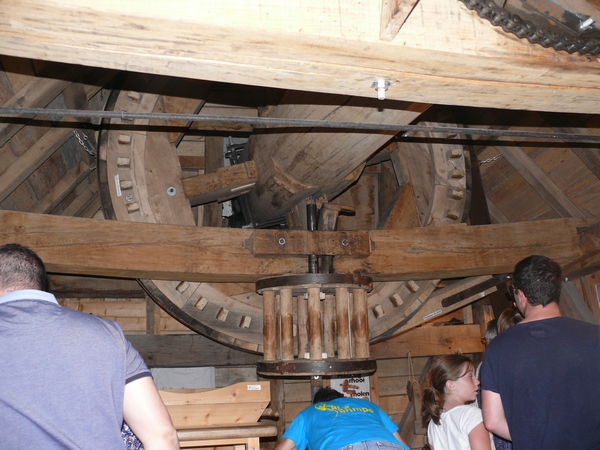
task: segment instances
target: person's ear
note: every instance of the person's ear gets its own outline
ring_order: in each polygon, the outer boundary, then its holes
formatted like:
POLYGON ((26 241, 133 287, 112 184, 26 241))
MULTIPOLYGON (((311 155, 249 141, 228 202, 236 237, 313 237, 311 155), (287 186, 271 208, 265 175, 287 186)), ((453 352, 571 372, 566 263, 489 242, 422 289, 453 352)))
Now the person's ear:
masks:
POLYGON ((448 391, 453 391, 455 389, 455 385, 454 381, 450 380, 447 380, 445 386, 448 391))

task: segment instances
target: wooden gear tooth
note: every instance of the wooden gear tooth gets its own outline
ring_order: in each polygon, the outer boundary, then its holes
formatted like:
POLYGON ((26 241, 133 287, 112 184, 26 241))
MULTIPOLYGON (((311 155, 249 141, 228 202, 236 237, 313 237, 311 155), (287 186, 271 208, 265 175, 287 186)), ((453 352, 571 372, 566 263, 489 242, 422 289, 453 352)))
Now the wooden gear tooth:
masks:
POLYGON ((461 169, 455 168, 454 168, 451 173, 451 178, 456 179, 461 179, 465 177, 465 171, 461 169))
POLYGON ((201 311, 205 309, 208 304, 209 303, 207 299, 203 297, 202 297, 194 304, 195 308, 201 311))
POLYGON ((406 286, 411 293, 415 293, 419 290, 419 286, 416 282, 411 280, 411 281, 406 282, 406 286))
POLYGON ((376 305, 372 308, 371 309, 376 319, 377 319, 384 316, 385 315, 385 311, 384 311, 382 306, 378 304, 379 305, 376 305))
POLYGON ((132 140, 131 136, 129 135, 123 134, 119 134, 118 139, 118 143, 122 145, 130 145, 132 140))
POLYGON ((455 159, 459 158, 463 156, 463 150, 458 148, 454 148, 456 149, 452 149, 450 153, 450 158, 455 159))
POLYGON ((177 285, 176 290, 181 293, 185 292, 189 287, 190 285, 190 283, 186 281, 183 281, 177 285))
POLYGON ((243 316, 242 316, 239 324, 239 328, 249 328, 251 323, 251 317, 245 315, 243 316))
POLYGON ((118 157, 117 160, 117 166, 120 167, 128 168, 131 167, 131 160, 130 158, 122 157, 118 157))
POLYGON ((120 180, 119 183, 119 185, 122 190, 126 190, 134 188, 133 187, 133 182, 130 180, 120 180))
POLYGON ((397 293, 393 293, 389 298, 390 301, 393 306, 396 307, 401 306, 404 302, 400 295, 397 293))
POLYGON ((139 210, 140 208, 140 207, 139 203, 135 202, 131 202, 133 203, 128 203, 126 204, 126 208, 128 213, 132 213, 139 210))
POLYGON ((460 214, 459 211, 451 209, 446 212, 445 217, 452 220, 457 220, 460 218, 460 214))
POLYGON ((229 310, 225 308, 221 307, 218 312, 216 316, 216 319, 224 322, 229 314, 229 310))
POLYGON ((454 199, 455 200, 462 200, 464 197, 464 191, 455 189, 451 189, 453 190, 450 190, 450 198, 454 199))
POLYGON ((142 94, 136 91, 129 91, 127 94, 128 99, 129 99, 134 102, 138 103, 141 101, 142 95, 142 94))

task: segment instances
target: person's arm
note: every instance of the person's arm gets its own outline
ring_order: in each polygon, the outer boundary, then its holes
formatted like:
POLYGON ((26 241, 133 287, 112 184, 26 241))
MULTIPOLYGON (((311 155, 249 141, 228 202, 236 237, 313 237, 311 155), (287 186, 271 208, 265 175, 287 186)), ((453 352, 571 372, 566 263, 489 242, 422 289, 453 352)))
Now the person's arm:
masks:
POLYGON ((469 442, 471 450, 491 450, 491 446, 490 435, 487 429, 485 428, 483 422, 474 427, 468 435, 469 442))
POLYGON ((180 448, 176 430, 172 422, 168 411, 161 398, 152 378, 148 376, 126 383, 123 408, 125 421, 142 443, 145 450, 179 450, 180 448))
POLYGON ((294 442, 290 439, 286 438, 281 438, 274 450, 295 450, 296 446, 294 442))
POLYGON ((482 390, 482 409, 484 425, 489 431, 507 440, 512 440, 510 434, 504 410, 501 399, 500 394, 487 390, 482 390))

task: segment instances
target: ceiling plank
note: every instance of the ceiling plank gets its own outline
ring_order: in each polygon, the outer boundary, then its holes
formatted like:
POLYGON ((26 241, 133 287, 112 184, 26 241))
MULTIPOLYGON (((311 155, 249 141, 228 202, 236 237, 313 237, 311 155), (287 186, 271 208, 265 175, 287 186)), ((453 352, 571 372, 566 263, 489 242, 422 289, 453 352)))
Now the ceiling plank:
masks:
MULTIPOLYGON (((0 210, 0 244, 19 242, 38 252, 47 265, 48 272, 127 278, 146 278, 181 281, 254 282, 260 277, 290 273, 308 273, 307 258, 289 255, 276 258, 253 256, 246 243, 253 234, 272 235, 273 230, 257 230, 152 224, 64 217, 0 210)), ((564 265, 584 256, 576 228, 592 224, 590 220, 572 219, 552 220, 493 225, 429 227, 390 231, 376 230, 368 231, 374 251, 366 258, 347 257, 335 259, 337 273, 361 272, 373 277, 374 281, 411 280, 461 277, 511 272, 517 261, 532 254, 544 254, 564 265)), ((333 241, 341 240, 342 232, 306 232, 306 241, 315 239, 314 235, 328 233, 333 241)), ((286 236, 287 231, 281 230, 281 236, 286 236)), ((280 236, 274 234, 275 244, 280 236)))
POLYGON ((234 2, 173 2, 168 0, 90 3, 84 0, 57 2, 50 0, 15 0, 4 4, 0 24, 0 54, 90 66, 233 83, 375 98, 374 80, 384 79, 392 83, 386 93, 388 99, 414 102, 531 110, 600 113, 600 89, 596 81, 599 62, 594 58, 542 48, 502 33, 461 4, 444 0, 421 0, 392 43, 380 40, 381 0, 367 0, 355 3, 353 8, 333 7, 324 1, 313 1, 300 7, 288 2, 275 3, 269 8, 261 7, 260 0, 248 0, 245 8, 233 7, 234 2), (94 22, 93 31, 87 24, 94 22))
POLYGON ((487 204, 491 219, 492 223, 510 223, 510 221, 498 207, 488 198, 486 198, 487 204))
MULTIPOLYGON (((98 184, 96 179, 88 180, 86 184, 85 180, 78 188, 77 196, 73 200, 60 214, 63 216, 68 216, 79 217, 93 204, 99 202, 98 184)), ((93 213, 94 213, 98 210, 96 209, 93 213)))
POLYGON ((96 168, 93 166, 88 166, 85 162, 81 161, 78 165, 70 169, 61 180, 53 186, 51 190, 34 205, 30 208, 29 212, 47 214, 54 210, 84 179, 90 175, 91 171, 96 168))
MULTIPOLYGON (((599 180, 600 178, 600 151, 596 148, 583 148, 571 147, 571 149, 582 161, 599 180)), ((582 132, 582 130, 578 129, 578 132, 582 132)))
MULTIPOLYGON (((45 107, 65 89, 71 82, 67 80, 36 77, 20 90, 9 100, 1 106, 7 108, 34 108, 45 107)), ((23 123, 5 122, 0 124, 0 148, 25 125, 23 123)))
POLYGON ((532 187, 544 200, 548 205, 562 217, 569 217, 582 218, 586 216, 566 195, 543 171, 527 154, 525 151, 519 148, 505 148, 497 145, 497 149, 503 156, 515 169, 532 187))
POLYGON ((58 127, 52 128, 47 132, 6 170, 0 176, 0 201, 4 200, 58 149, 72 134, 71 128, 58 127))

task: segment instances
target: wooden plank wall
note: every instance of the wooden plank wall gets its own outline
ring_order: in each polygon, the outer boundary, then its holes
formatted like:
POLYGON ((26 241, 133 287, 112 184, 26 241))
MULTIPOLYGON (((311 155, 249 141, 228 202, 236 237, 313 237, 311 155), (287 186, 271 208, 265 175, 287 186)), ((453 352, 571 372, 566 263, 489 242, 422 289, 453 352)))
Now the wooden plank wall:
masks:
POLYGON ((148 302, 153 302, 149 299, 101 298, 84 298, 70 299, 57 299, 61 305, 83 312, 93 314, 100 317, 115 321, 120 325, 125 334, 196 334, 173 318, 157 306, 154 319, 155 325, 155 333, 148 333, 148 313, 147 315, 148 302))

